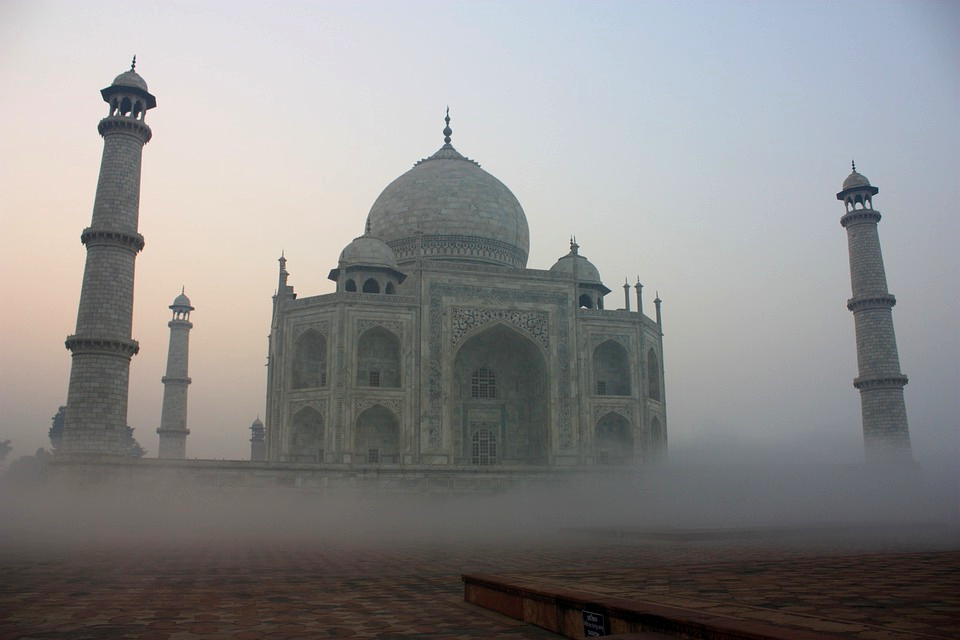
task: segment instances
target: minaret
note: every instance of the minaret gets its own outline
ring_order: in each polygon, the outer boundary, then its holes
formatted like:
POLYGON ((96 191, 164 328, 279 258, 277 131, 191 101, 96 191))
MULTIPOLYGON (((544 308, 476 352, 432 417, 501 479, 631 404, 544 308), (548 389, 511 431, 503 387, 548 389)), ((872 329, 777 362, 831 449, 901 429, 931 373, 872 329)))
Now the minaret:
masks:
POLYGON ((155 97, 148 92, 146 82, 135 71, 135 57, 131 69, 119 75, 101 94, 109 106, 108 115, 99 122, 98 130, 105 141, 91 223, 82 233, 80 238, 87 251, 75 333, 66 339, 66 346, 73 354, 61 451, 68 454, 95 453, 122 455, 126 452, 127 428, 127 410, 130 360, 139 350, 139 344, 131 339, 135 258, 145 243, 138 231, 138 221, 142 148, 153 134, 144 121, 146 111, 156 106, 155 97))
POLYGON ((173 313, 173 318, 168 324, 170 335, 166 374, 161 380, 164 385, 161 425, 157 430, 159 437, 159 458, 186 459, 186 437, 190 433, 187 427, 187 391, 191 380, 188 376, 189 331, 194 327, 190 321, 190 313, 194 308, 183 290, 170 307, 173 313))
POLYGON ((845 213, 839 222, 847 230, 852 291, 847 307, 854 315, 859 376, 853 382, 861 394, 862 424, 867 462, 872 463, 912 462, 911 450, 903 392, 908 379, 901 371, 891 311, 897 300, 888 292, 878 232, 880 212, 872 208, 872 197, 880 191, 853 167, 836 197, 845 203, 845 213))
POLYGON ((251 461, 258 462, 266 461, 265 427, 259 416, 252 424, 250 428, 251 432, 251 461))

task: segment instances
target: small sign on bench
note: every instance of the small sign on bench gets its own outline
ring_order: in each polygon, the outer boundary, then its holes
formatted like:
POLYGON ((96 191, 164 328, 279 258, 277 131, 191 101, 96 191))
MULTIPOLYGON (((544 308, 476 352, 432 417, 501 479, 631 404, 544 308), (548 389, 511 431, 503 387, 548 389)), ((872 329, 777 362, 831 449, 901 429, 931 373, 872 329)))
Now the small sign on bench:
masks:
POLYGON ((583 610, 583 626, 584 632, 583 634, 585 638, 606 636, 607 634, 604 617, 602 614, 595 613, 583 610))

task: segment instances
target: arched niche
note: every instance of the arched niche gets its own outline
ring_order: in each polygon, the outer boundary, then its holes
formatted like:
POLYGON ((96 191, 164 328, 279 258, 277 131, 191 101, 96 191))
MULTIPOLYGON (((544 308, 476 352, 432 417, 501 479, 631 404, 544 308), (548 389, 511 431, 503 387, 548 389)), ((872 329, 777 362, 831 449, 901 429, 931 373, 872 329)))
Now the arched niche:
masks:
POLYGON ((363 285, 362 290, 363 293, 380 293, 380 284, 376 279, 371 277, 366 280, 363 285))
POLYGON ((400 453, 400 432, 398 419, 391 411, 381 405, 374 405, 358 415, 356 422, 354 448, 356 459, 360 461, 375 464, 379 463, 392 464, 399 463, 400 453))
POLYGON ((596 459, 599 464, 628 464, 633 462, 634 452, 634 442, 632 425, 628 419, 616 412, 609 412, 597 421, 594 440, 596 452, 596 459))
POLYGON ((651 419, 650 426, 650 445, 649 458, 654 461, 664 459, 666 452, 666 437, 659 417, 655 416, 651 419))
POLYGON ((606 340, 594 349, 593 358, 594 394, 599 395, 605 395, 626 396, 631 395, 631 379, 629 358, 626 349, 616 341, 606 340))
POLYGON ((507 325, 498 323, 483 329, 464 339, 454 358, 452 388, 453 403, 452 418, 455 458, 465 464, 547 464, 549 457, 549 427, 547 369, 544 355, 533 341, 507 325), (493 444, 493 455, 481 453, 485 441, 488 453, 493 444))
POLYGON ((293 389, 313 388, 327 386, 327 372, 326 368, 327 354, 327 348, 326 339, 319 333, 310 329, 298 337, 294 345, 294 353, 291 383, 293 389))
POLYGON ((325 431, 323 415, 311 407, 305 407, 296 413, 292 421, 290 433, 289 460, 295 462, 322 462, 324 454, 325 431))
POLYGON ((357 374, 356 385, 364 387, 399 387, 401 383, 401 350, 399 338, 393 333, 382 327, 373 327, 362 334, 358 342, 357 355, 357 374))
POLYGON ((660 365, 659 357, 652 347, 647 354, 647 395, 651 400, 661 401, 661 388, 660 365))

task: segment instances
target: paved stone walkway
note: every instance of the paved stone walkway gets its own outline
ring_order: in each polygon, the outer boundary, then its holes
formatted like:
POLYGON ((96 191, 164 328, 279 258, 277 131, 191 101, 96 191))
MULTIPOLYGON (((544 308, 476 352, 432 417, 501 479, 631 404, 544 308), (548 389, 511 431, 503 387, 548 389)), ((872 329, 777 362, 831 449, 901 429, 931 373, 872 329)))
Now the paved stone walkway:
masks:
POLYGON ((670 564, 567 571, 504 573, 484 577, 523 589, 560 594, 575 590, 579 598, 601 600, 609 596, 641 603, 646 602, 690 612, 734 618, 784 629, 851 638, 882 640, 914 640, 920 638, 960 638, 960 551, 938 552, 903 553, 751 559, 746 553, 736 562, 670 564))
POLYGON ((870 623, 873 635, 850 635, 859 638, 927 637, 960 638, 960 553, 949 545, 918 552, 906 544, 875 545, 867 551, 835 542, 787 546, 759 541, 689 542, 597 539, 559 536, 550 540, 452 544, 410 542, 393 546, 333 544, 306 540, 221 540, 170 545, 82 546, 71 548, 0 548, 0 639, 68 639, 125 638, 145 640, 232 638, 239 640, 340 637, 371 638, 556 638, 551 633, 464 603, 461 573, 521 574, 578 588, 617 593, 687 608, 713 608, 720 612, 806 613, 819 619, 870 623))

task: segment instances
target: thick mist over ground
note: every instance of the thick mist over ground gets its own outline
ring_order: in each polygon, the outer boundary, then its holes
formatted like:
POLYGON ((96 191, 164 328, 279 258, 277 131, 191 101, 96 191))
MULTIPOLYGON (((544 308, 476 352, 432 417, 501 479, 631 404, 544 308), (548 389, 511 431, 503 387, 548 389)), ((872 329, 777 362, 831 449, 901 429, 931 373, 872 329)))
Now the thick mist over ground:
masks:
POLYGON ((306 543, 343 547, 396 545, 410 543, 453 544, 529 544, 554 542, 578 529, 630 533, 768 530, 772 528, 851 530, 851 535, 901 530, 912 525, 934 526, 941 534, 960 543, 960 512, 955 472, 947 460, 941 467, 882 470, 858 465, 777 464, 773 465, 666 465, 654 468, 618 469, 527 484, 524 488, 496 494, 416 494, 339 490, 203 488, 175 482, 163 485, 78 486, 55 479, 25 483, 3 478, 0 493, 4 516, 0 521, 0 551, 97 546, 152 548, 208 542, 255 543, 259 541, 306 543))

